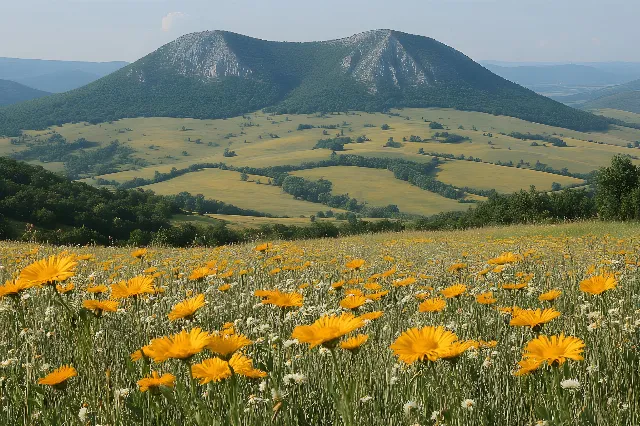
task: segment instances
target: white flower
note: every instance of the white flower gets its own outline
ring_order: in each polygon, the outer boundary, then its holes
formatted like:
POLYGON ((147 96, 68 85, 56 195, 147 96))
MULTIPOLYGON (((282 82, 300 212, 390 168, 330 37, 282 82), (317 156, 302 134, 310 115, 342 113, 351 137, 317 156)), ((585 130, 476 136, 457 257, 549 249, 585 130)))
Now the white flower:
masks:
POLYGON ((548 426, 548 421, 544 420, 538 420, 535 424, 534 426, 548 426))
POLYGON ((299 344, 299 341, 296 339, 289 339, 291 340, 286 340, 283 342, 283 346, 284 348, 288 348, 296 344, 299 344))
POLYGON ((114 397, 117 399, 123 399, 127 397, 129 395, 130 391, 128 388, 124 388, 120 389, 116 389, 114 392, 114 397))
POLYGON ((407 401, 403 406, 404 415, 409 416, 414 409, 417 410, 419 409, 419 406, 417 402, 413 401, 407 401))
POLYGON ((360 397, 360 402, 365 403, 369 402, 369 401, 373 400, 373 397, 372 397, 368 395, 366 396, 365 396, 361 398, 360 397))
POLYGON ((298 385, 299 385, 303 384, 307 382, 307 380, 306 376, 300 373, 294 373, 292 374, 288 374, 283 377, 283 383, 288 386, 294 383, 298 385))
POLYGON ((400 379, 396 376, 392 376, 389 381, 390 386, 391 385, 395 385, 398 381, 400 379))
POLYGON ((320 355, 327 356, 331 354, 331 352, 328 348, 322 347, 321 347, 318 352, 320 355))
POLYGON ((260 392, 264 392, 267 388, 267 384, 264 380, 260 382, 259 386, 259 390, 260 392))
POLYGON ((437 421, 441 415, 441 412, 439 411, 433 411, 431 415, 430 419, 434 421, 437 421))
POLYGON ((475 401, 471 399, 466 399, 462 401, 461 406, 462 408, 467 410, 469 411, 473 411, 473 408, 475 404, 475 401))
POLYGON ((488 368, 492 365, 492 361, 490 357, 487 357, 484 361, 482 365, 483 368, 488 368))
POLYGON ((278 389, 272 388, 271 391, 272 400, 276 402, 281 400, 282 399, 282 395, 278 389))
POLYGON ((594 365, 591 365, 587 367, 586 370, 589 374, 591 374, 597 371, 598 371, 598 367, 594 365))
POLYGON ((78 416, 79 420, 84 423, 85 422, 87 421, 88 408, 86 407, 81 407, 79 411, 78 416))
POLYGON ((574 390, 578 389, 580 388, 580 384, 578 380, 576 379, 568 379, 561 381, 560 384, 563 389, 574 390))

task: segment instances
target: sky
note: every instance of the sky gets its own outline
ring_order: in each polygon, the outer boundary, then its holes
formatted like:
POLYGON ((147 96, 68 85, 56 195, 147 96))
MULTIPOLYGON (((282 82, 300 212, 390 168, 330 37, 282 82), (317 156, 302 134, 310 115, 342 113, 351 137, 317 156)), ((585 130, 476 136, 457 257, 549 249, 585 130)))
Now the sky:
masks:
POLYGON ((228 30, 263 39, 282 41, 309 41, 335 39, 372 29, 387 28, 432 37, 461 51, 475 60, 490 60, 524 62, 584 62, 617 61, 640 62, 640 51, 636 44, 640 37, 640 26, 637 22, 640 11, 640 0, 325 0, 69 0, 0 0, 0 56, 26 58, 92 61, 134 61, 183 34, 206 30, 228 30))

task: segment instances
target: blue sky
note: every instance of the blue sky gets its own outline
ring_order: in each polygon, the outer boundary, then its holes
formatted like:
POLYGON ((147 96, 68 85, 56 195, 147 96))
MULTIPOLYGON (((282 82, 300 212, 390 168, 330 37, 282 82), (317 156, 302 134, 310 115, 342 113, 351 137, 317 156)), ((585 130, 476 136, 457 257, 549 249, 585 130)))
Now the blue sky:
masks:
POLYGON ((295 0, 0 0, 2 13, 0 17, 0 56, 52 59, 101 61, 120 60, 133 61, 185 33, 205 30, 222 29, 270 40, 303 41, 334 39, 371 29, 390 28, 435 38, 461 51, 476 60, 532 61, 553 62, 622 61, 640 61, 640 51, 636 44, 640 37, 640 0, 634 0, 327 0, 317 1, 295 0))

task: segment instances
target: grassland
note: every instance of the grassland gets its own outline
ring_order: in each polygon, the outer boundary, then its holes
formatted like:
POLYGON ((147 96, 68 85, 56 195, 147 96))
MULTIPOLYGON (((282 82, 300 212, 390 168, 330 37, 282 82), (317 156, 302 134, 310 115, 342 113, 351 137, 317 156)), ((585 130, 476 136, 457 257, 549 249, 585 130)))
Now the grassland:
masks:
POLYGON ((631 112, 613 109, 598 109, 590 111, 596 114, 621 120, 630 123, 640 124, 640 114, 635 113, 631 112))
MULTIPOLYGON (((444 109, 403 109, 388 114, 356 112, 347 114, 311 115, 270 115, 261 112, 224 120, 205 120, 162 118, 138 118, 94 125, 83 123, 68 124, 42 132, 26 131, 27 139, 44 141, 54 130, 71 141, 81 137, 103 144, 118 140, 135 150, 134 156, 150 164, 144 168, 122 163, 122 171, 99 177, 120 182, 137 177, 151 178, 156 171, 167 172, 174 167, 181 169, 195 163, 222 162, 235 166, 264 167, 278 165, 295 165, 329 158, 331 151, 312 148, 318 140, 341 134, 355 138, 366 135, 367 141, 345 145, 344 153, 372 157, 399 158, 419 162, 431 161, 432 156, 419 154, 417 150, 478 158, 489 165, 465 162, 465 169, 458 163, 445 165, 439 175, 453 184, 479 189, 498 189, 502 191, 534 185, 541 189, 550 188, 551 181, 566 184, 573 182, 565 177, 534 171, 498 169, 490 164, 523 162, 523 167, 533 169, 538 161, 557 170, 566 169, 572 173, 588 173, 608 164, 613 155, 624 154, 632 156, 637 164, 639 151, 626 146, 640 140, 640 130, 614 126, 609 131, 585 133, 533 123, 509 117, 444 109), (507 136, 512 132, 543 134, 562 137, 569 146, 562 148, 543 143, 533 146, 530 140, 522 140, 507 136), (433 139, 436 130, 430 129, 428 121, 436 121, 444 125, 444 130, 469 138, 461 143, 449 144, 433 139), (402 145, 397 148, 384 147, 390 137, 402 145), (425 142, 407 142, 411 135, 420 136, 425 142), (296 130, 301 123, 316 126, 307 130, 296 130), (225 148, 236 152, 236 157, 224 157, 225 148), (495 188, 488 188, 493 180, 502 182, 495 188), (320 126, 336 126, 325 130, 320 126), (384 123, 390 129, 381 130, 384 123)), ((399 204, 397 190, 402 183, 383 178, 374 189, 369 182, 362 189, 348 183, 352 181, 364 182, 358 177, 370 171, 357 171, 334 178, 334 188, 349 188, 348 193, 357 198, 356 191, 369 198, 361 199, 372 205, 399 204)), ((163 193, 180 190, 193 193, 205 191, 207 196, 225 201, 239 198, 244 201, 251 196, 230 197, 220 185, 208 186, 195 177, 182 177, 175 183, 164 182, 156 188, 163 193)), ((436 208, 455 208, 461 206, 448 201, 437 202, 428 194, 418 194, 406 185, 402 188, 413 195, 405 201, 410 211, 432 211, 436 208), (417 206, 425 197, 430 199, 424 207, 417 206)), ((268 211, 283 215, 294 215, 282 209, 290 204, 282 202, 282 194, 273 199, 260 187, 259 203, 276 201, 268 211)), ((25 149, 25 144, 16 145, 0 139, 0 154, 4 155, 25 149)), ((296 213, 308 215, 312 209, 297 204, 296 213)), ((42 165, 60 172, 62 164, 57 162, 42 165)), ((231 186, 236 187, 235 175, 229 174, 231 186)), ((85 182, 96 183, 89 177, 85 182)), ((312 210, 322 210, 321 205, 312 210)))
MULTIPOLYGON (((142 189, 151 190, 160 195, 166 195, 177 194, 181 192, 189 192, 194 195, 198 194, 246 209, 254 210, 276 215, 296 217, 314 215, 320 210, 328 210, 323 205, 295 199, 282 191, 279 187, 268 185, 265 177, 251 176, 247 182, 241 180, 239 172, 211 169, 206 169, 201 171, 187 174, 174 179, 142 187, 142 189), (262 178, 262 185, 256 182, 262 178)), ((343 210, 334 209, 339 213, 343 210)))
POLYGON ((450 160, 440 165, 437 175, 438 180, 459 187, 470 187, 489 190, 493 189, 502 193, 511 193, 523 189, 527 189, 534 183, 538 190, 551 190, 552 185, 555 181, 563 186, 577 186, 585 181, 575 178, 511 167, 497 166, 497 165, 456 160, 450 160))
POLYGON ((2 355, 0 423, 53 425, 81 423, 122 425, 147 424, 303 425, 314 424, 376 425, 445 424, 452 426, 485 425, 637 425, 640 421, 640 400, 636 384, 640 378, 640 313, 637 309, 640 287, 635 224, 591 222, 566 225, 490 228, 460 232, 382 234, 291 243, 273 241, 258 251, 253 244, 220 247, 216 250, 149 248, 142 258, 133 258, 130 248, 64 247, 0 242, 0 279, 47 280, 46 272, 35 277, 33 263, 52 255, 73 256, 54 285, 0 291, 2 355), (447 354, 450 343, 418 361, 404 356, 430 344, 424 335, 403 353, 394 344, 408 329, 441 326, 464 346, 454 355, 447 354), (559 362, 537 362, 532 371, 516 375, 536 338, 561 335, 574 337, 574 350, 559 362), (170 336, 198 327, 205 332, 225 334, 229 353, 211 339, 184 351, 164 352, 170 336), (560 315, 537 327, 509 325, 522 315, 514 306, 524 309, 548 309, 560 315), (303 328, 326 315, 355 316, 353 328, 346 327, 334 336, 325 327, 303 328), (255 296, 256 290, 296 293, 297 301, 283 308, 272 299, 255 296), (616 286, 595 295, 587 293, 583 284, 599 277, 609 278, 616 286), (72 367, 77 375, 43 383, 41 379, 63 364, 72 367), (339 342, 360 334, 367 338, 355 351, 344 349, 339 342), (202 297, 207 302, 186 310, 175 308, 183 299, 202 297), (114 310, 92 311, 88 300, 113 301, 114 310), (135 295, 133 280, 145 276, 150 294, 135 295), (506 251, 514 254, 502 267, 488 262, 506 251), (444 300, 438 311, 425 311, 425 300, 444 300), (560 293, 554 300, 540 301, 539 296, 553 289, 560 293), (163 382, 144 381, 153 371, 165 376, 163 382), (464 285, 456 298, 447 292, 457 283, 464 285), (307 337, 318 336, 318 347, 309 347, 307 337), (364 321, 359 315, 375 313, 380 317, 364 321), (239 358, 251 363, 252 371, 237 363, 239 358), (520 283, 522 290, 509 290, 507 284, 520 283), (208 362, 219 364, 219 368, 204 369, 208 362), (206 267, 201 278, 191 272, 206 267), (123 285, 134 293, 122 296, 123 285), (142 349, 146 356, 130 356, 142 349))
POLYGON ((428 191, 420 189, 404 181, 396 180, 391 171, 355 167, 337 166, 312 169, 294 172, 291 174, 311 180, 323 178, 333 183, 332 192, 336 194, 346 194, 359 200, 365 200, 372 205, 379 207, 389 204, 396 204, 401 212, 419 215, 432 215, 444 211, 466 210, 470 206, 428 191))

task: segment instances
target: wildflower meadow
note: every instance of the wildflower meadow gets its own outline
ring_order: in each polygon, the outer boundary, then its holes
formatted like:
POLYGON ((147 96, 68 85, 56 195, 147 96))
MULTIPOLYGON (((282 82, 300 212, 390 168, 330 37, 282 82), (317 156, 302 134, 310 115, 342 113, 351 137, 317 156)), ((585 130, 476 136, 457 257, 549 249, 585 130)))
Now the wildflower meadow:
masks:
POLYGON ((366 425, 640 425, 640 274, 640 242, 632 227, 611 229, 610 235, 595 225, 529 228, 524 231, 407 233, 289 242, 261 242, 207 249, 64 247, 0 242, 0 320, 0 424, 13 425, 366 425))

